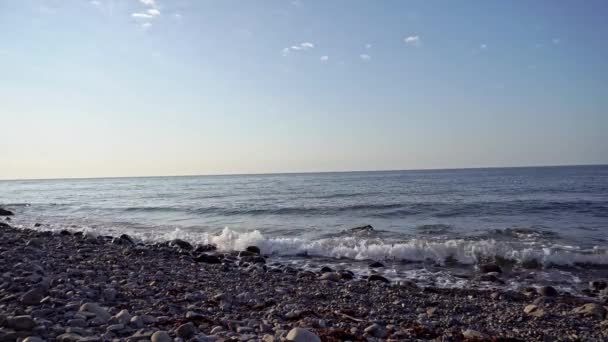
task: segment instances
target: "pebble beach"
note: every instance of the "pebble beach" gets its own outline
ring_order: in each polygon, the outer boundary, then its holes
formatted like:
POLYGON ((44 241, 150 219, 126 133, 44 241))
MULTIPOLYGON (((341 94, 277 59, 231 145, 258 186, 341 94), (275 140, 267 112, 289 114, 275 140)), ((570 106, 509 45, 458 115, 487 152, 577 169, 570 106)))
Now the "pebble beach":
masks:
MULTIPOLYGON (((283 265, 260 253, 255 245, 243 251, 219 252, 211 245, 192 245, 183 239, 151 244, 137 241, 129 236, 100 236, 66 230, 54 232, 12 228, 8 220, 0 224, 0 341, 360 341, 600 341, 608 339, 608 321, 606 317, 606 281, 598 280, 590 283, 587 297, 560 293, 551 287, 528 288, 523 292, 490 290, 422 287, 411 281, 399 282, 372 273, 369 277, 359 277, 348 271, 321 267, 315 272, 283 265)), ((497 266, 487 265, 480 270, 482 277, 495 277, 501 271, 497 266)))

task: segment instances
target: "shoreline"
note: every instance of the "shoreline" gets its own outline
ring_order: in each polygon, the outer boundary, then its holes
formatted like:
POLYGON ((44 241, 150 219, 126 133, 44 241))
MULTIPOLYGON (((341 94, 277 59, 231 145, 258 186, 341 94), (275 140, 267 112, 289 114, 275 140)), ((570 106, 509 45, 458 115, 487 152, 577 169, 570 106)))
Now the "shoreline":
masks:
MULTIPOLYGON (((531 340, 602 340, 608 338, 608 322, 604 305, 600 300, 554 293, 549 290, 520 292, 471 289, 420 287, 410 281, 398 283, 378 276, 367 279, 353 278, 352 272, 323 269, 313 272, 279 264, 270 257, 260 256, 253 245, 248 251, 228 253, 214 251, 212 246, 193 246, 182 240, 153 244, 137 243, 125 234, 119 237, 95 236, 65 230, 58 233, 14 228, 4 222, 0 225, 0 341, 37 336, 45 340, 74 341, 99 341, 115 339, 134 341, 169 341, 177 337, 187 341, 283 341, 290 335, 314 334, 324 341, 407 340, 417 339, 526 341, 531 340)), ((598 293, 604 284, 591 284, 598 293)), ((30 337, 26 342, 39 341, 30 337)))

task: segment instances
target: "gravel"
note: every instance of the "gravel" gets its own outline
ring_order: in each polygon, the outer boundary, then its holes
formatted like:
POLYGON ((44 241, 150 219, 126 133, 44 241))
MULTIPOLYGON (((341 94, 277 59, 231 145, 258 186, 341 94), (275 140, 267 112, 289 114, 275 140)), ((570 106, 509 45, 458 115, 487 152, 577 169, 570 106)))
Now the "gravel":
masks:
MULTIPOLYGON (((379 275, 361 278, 342 270, 325 269, 314 272, 281 265, 251 246, 241 253, 216 251, 212 246, 194 246, 182 240, 156 244, 144 244, 126 235, 117 238, 64 231, 57 233, 13 228, 4 223, 0 228, 0 341, 104 341, 108 340, 169 342, 179 337, 183 341, 323 341, 440 340, 449 341, 474 340, 547 341, 599 341, 608 339, 608 324, 605 297, 600 294, 607 289, 604 281, 591 282, 589 292, 595 297, 578 297, 548 289, 521 292, 471 289, 446 289, 418 286, 411 282, 398 283, 379 275)), ((485 266, 481 272, 487 275, 498 270, 493 266, 485 266)))

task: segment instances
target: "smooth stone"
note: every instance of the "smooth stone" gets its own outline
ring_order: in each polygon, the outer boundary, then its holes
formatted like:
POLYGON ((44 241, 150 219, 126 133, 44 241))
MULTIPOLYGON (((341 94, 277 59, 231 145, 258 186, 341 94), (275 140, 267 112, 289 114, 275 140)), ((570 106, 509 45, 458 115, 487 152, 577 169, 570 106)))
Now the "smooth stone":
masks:
POLYGON ((115 289, 111 288, 107 288, 102 291, 102 296, 105 301, 107 301, 111 302, 115 300, 117 295, 117 291, 115 289))
POLYGON ((375 323, 365 328, 364 331, 367 334, 377 338, 386 338, 388 335, 388 331, 382 326, 378 324, 375 323))
POLYGON ((467 329, 463 331, 462 334, 465 339, 472 340, 485 340, 489 337, 488 336, 478 331, 471 329, 467 329))
POLYGON ((573 313, 580 314, 586 316, 594 316, 598 318, 602 318, 604 317, 606 313, 606 309, 601 305, 593 303, 588 303, 573 309, 573 313))
POLYGON ((172 339, 167 332, 163 331, 156 331, 156 332, 152 334, 151 339, 150 337, 151 342, 172 342, 172 339))
POLYGON ((8 317, 6 320, 6 325, 11 328, 17 330, 31 331, 36 325, 35 321, 28 315, 24 315, 20 316, 8 317))
POLYGON ((539 288, 538 289, 538 293, 543 296, 549 297, 553 297, 558 295, 558 291, 556 289, 551 286, 543 286, 539 288))
POLYGON ((79 310, 81 312, 89 312, 95 314, 97 318, 99 318, 108 321, 111 317, 111 315, 103 308, 96 303, 89 302, 82 305, 79 310))
POLYGON ((386 266, 382 263, 377 261, 374 262, 369 265, 369 268, 379 268, 384 267, 386 266))
POLYGON ((245 250, 249 252, 256 253, 254 254, 260 255, 261 253, 261 251, 259 247, 255 246, 248 246, 245 250))
POLYGON ((479 268, 480 272, 485 273, 491 273, 495 272, 498 273, 502 273, 502 269, 497 265, 493 263, 489 263, 485 264, 479 265, 479 268))
POLYGON ((327 266, 323 266, 320 270, 321 273, 326 273, 333 272, 335 271, 331 268, 327 266))
POLYGON ((41 338, 36 336, 28 336, 30 337, 26 337, 22 342, 43 342, 45 341, 41 338))
POLYGON ((179 239, 174 239, 169 242, 169 246, 175 247, 176 246, 182 249, 187 250, 192 250, 193 248, 193 246, 189 243, 183 240, 179 239))
POLYGON ((335 272, 328 272, 322 274, 319 279, 322 280, 326 280, 334 282, 339 282, 342 278, 343 277, 339 274, 335 272))
POLYGON ((63 342, 76 342, 82 339, 82 336, 72 333, 64 333, 64 334, 57 336, 57 340, 63 342))
POLYGON ((15 214, 12 211, 1 208, 0 209, 0 216, 12 216, 15 214))
POLYGON ((125 325, 121 323, 116 324, 110 325, 106 328, 107 333, 108 332, 116 332, 125 329, 125 325))
POLYGON ((116 319, 116 322, 122 324, 128 324, 130 321, 132 317, 127 309, 123 309, 114 316, 113 318, 116 319))
POLYGON ((197 262, 201 262, 211 264, 220 264, 221 260, 218 256, 214 255, 211 255, 204 253, 199 254, 201 255, 193 256, 192 259, 197 262))
POLYGON ((67 324, 71 327, 85 327, 87 326, 87 322, 83 319, 70 319, 72 320, 68 320, 67 324))
POLYGON ((35 288, 31 290, 22 295, 21 299, 20 297, 20 302, 25 305, 31 306, 32 305, 36 305, 40 304, 41 300, 44 298, 45 292, 42 288, 35 288))
POLYGON ((196 329, 193 324, 189 322, 181 325, 175 330, 176 334, 178 337, 187 338, 191 337, 196 333, 196 329))
POLYGON ((380 275, 375 274, 371 274, 367 279, 369 281, 381 281, 385 283, 390 283, 390 280, 380 275))
POLYGON ((524 307, 524 313, 534 316, 539 317, 543 316, 545 314, 544 310, 540 308, 537 305, 531 304, 524 307))
POLYGON ((321 342, 321 340, 318 336, 307 329, 303 328, 294 328, 289 331, 289 332, 286 337, 287 341, 298 342, 321 342))

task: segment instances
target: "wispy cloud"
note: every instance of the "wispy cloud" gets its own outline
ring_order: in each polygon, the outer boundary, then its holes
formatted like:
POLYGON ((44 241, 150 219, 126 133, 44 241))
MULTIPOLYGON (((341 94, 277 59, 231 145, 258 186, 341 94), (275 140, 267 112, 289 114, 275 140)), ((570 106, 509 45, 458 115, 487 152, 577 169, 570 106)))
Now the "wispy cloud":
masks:
POLYGON ((558 38, 553 38, 552 41, 552 43, 556 45, 561 43, 561 40, 558 38))
POLYGON ((146 13, 132 13, 131 17, 136 18, 149 19, 154 18, 154 15, 153 15, 146 13))
POLYGON ((147 6, 156 7, 156 3, 155 0, 139 0, 140 2, 141 3, 147 6))
POLYGON ((152 8, 147 10, 147 13, 152 16, 156 16, 160 15, 160 11, 159 10, 155 8, 152 8))
POLYGON ((156 0, 139 0, 139 2, 148 8, 143 11, 132 13, 131 16, 136 19, 145 21, 140 26, 144 28, 149 28, 152 24, 148 21, 161 15, 161 13, 157 6, 156 0))
POLYGON ((407 45, 414 46, 419 46, 421 41, 420 37, 417 35, 413 36, 409 36, 405 38, 404 37, 404 41, 407 45))
POLYGON ((360 54, 359 56, 361 60, 366 61, 367 61, 371 60, 371 56, 367 54, 360 54))
POLYGON ((101 6, 101 2, 96 0, 92 0, 91 2, 90 0, 90 4, 94 6, 98 6, 97 7, 101 6))
POLYGON ((320 61, 325 62, 327 62, 329 60, 329 56, 325 55, 320 57, 320 61))
POLYGON ((292 45, 294 46, 284 48, 282 51, 282 55, 285 56, 289 55, 290 51, 303 51, 311 49, 312 49, 316 46, 313 43, 309 42, 304 42, 297 45, 292 45))
POLYGON ((372 44, 369 43, 364 45, 365 49, 371 49, 372 48, 372 44))
POLYGON ((480 47, 481 50, 486 50, 487 49, 487 45, 485 44, 481 44, 480 47))

